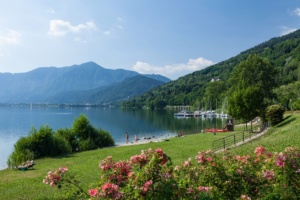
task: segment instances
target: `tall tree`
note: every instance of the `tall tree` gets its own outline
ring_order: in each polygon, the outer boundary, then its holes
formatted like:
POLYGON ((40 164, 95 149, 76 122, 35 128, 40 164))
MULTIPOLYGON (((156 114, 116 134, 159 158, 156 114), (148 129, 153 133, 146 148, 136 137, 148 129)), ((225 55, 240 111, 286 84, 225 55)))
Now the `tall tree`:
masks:
POLYGON ((226 90, 224 81, 220 81, 209 82, 205 90, 205 99, 207 99, 211 102, 212 106, 213 104, 212 109, 217 109, 216 104, 216 102, 220 102, 226 97, 223 94, 225 93, 225 89, 226 90))
POLYGON ((229 114, 234 117, 242 120, 247 123, 249 121, 258 116, 264 117, 264 112, 267 107, 273 96, 272 90, 275 86, 275 80, 274 78, 277 72, 271 65, 270 62, 259 57, 255 54, 250 54, 246 60, 239 63, 234 69, 229 81, 231 85, 229 92, 229 114))

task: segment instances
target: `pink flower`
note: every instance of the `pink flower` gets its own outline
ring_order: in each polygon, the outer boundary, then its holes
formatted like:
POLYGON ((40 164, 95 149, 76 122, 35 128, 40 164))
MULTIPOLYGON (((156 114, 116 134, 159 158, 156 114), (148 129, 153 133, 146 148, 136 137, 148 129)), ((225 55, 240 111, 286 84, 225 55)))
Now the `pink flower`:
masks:
POLYGON ((175 171, 179 171, 180 170, 180 166, 176 165, 174 168, 175 171))
POLYGON ((59 170, 62 174, 63 173, 69 170, 68 169, 67 167, 60 167, 59 170))
POLYGON ((96 189, 90 189, 89 191, 89 195, 93 197, 94 197, 98 194, 98 190, 96 189))
POLYGON ((130 158, 130 162, 133 164, 136 164, 140 162, 141 161, 141 157, 139 155, 135 155, 130 158))
POLYGON ((203 191, 207 193, 209 193, 209 191, 211 188, 212 187, 199 186, 198 189, 198 191, 203 191))
POLYGON ((55 182, 51 181, 53 182, 50 182, 50 186, 54 187, 55 186, 56 186, 55 182))
POLYGON ((275 175, 274 177, 274 171, 272 170, 267 170, 263 172, 263 177, 267 179, 267 180, 271 180, 274 179, 275 175))
POLYGON ((143 191, 146 192, 148 191, 149 187, 153 182, 154 181, 150 180, 148 181, 144 184, 143 191))
POLYGON ((252 199, 246 195, 241 195, 241 199, 250 200, 252 199))
POLYGON ((204 163, 205 162, 205 158, 203 152, 198 152, 198 154, 195 158, 197 159, 198 163, 204 163))
POLYGON ((189 160, 185 161, 183 165, 183 167, 187 168, 187 167, 191 166, 191 163, 190 158, 189 160))
POLYGON ((62 167, 60 168, 54 172, 50 171, 49 171, 47 175, 43 181, 44 184, 49 184, 51 186, 56 186, 62 179, 63 174, 69 169, 66 167, 62 167))
POLYGON ((187 194, 189 194, 193 192, 193 188, 187 188, 187 194))
POLYGON ((284 156, 281 152, 277 158, 276 156, 276 160, 274 161, 276 161, 276 165, 280 167, 284 167, 285 165, 286 156, 284 156))
POLYGON ((256 148, 254 152, 257 156, 260 156, 266 152, 265 148, 261 146, 260 146, 256 148))
POLYGON ((155 150, 158 154, 159 156, 163 156, 164 153, 163 152, 161 148, 159 148, 155 150))
POLYGON ((237 170, 237 171, 240 176, 242 174, 242 170, 240 169, 237 170))
POLYGON ((247 164, 249 159, 252 157, 249 155, 245 156, 241 156, 237 155, 235 156, 234 157, 235 160, 240 162, 244 164, 247 164))
POLYGON ((101 161, 99 165, 99 166, 104 172, 110 170, 113 166, 114 163, 111 156, 108 156, 108 157, 101 161))
POLYGON ((214 159, 210 157, 209 157, 205 159, 209 162, 210 162, 214 159))
POLYGON ((118 191, 119 190, 119 186, 111 183, 105 183, 101 188, 102 192, 101 192, 100 196, 107 197, 111 199, 117 199, 123 194, 118 191))

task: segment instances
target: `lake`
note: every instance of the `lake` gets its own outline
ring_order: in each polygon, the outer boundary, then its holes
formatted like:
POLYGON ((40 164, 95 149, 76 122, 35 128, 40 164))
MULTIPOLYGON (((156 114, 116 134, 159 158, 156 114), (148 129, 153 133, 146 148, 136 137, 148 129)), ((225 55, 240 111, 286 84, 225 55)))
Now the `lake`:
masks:
POLYGON ((226 122, 226 119, 213 119, 215 120, 196 118, 174 118, 174 110, 159 110, 123 109, 116 108, 72 107, 31 107, 0 107, 0 169, 6 168, 6 163, 8 156, 12 153, 15 142, 22 136, 28 136, 29 133, 32 127, 38 129, 42 126, 47 125, 55 131, 60 128, 71 128, 74 120, 82 114, 86 115, 93 126, 97 128, 101 128, 108 131, 114 139, 117 145, 121 145, 126 143, 125 132, 129 132, 129 141, 134 141, 134 135, 136 135, 140 138, 149 137, 164 138, 176 136, 179 131, 182 131, 186 134, 200 133, 204 128, 211 128, 212 126, 222 128, 226 122))

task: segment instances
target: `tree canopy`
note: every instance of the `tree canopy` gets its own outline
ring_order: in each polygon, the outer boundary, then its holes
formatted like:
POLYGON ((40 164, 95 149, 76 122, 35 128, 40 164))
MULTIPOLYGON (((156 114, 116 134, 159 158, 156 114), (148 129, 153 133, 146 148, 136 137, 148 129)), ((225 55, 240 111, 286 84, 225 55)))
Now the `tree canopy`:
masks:
POLYGON ((273 96, 272 90, 275 86, 275 77, 277 73, 270 63, 270 62, 257 56, 256 54, 250 54, 246 60, 238 64, 234 69, 232 73, 229 81, 231 86, 229 92, 229 114, 233 117, 241 119, 245 122, 247 122, 258 116, 264 117, 265 110, 273 96))

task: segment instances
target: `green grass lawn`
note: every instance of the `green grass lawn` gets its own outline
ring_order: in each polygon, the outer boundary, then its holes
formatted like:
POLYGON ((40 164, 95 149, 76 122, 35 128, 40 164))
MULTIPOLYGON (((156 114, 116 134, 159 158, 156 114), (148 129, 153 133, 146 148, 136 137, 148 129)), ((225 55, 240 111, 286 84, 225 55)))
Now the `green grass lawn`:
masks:
MULTIPOLYGON (((76 178, 82 182, 82 186, 86 189, 90 188, 100 179, 98 163, 107 156, 112 156, 114 160, 127 160, 133 155, 140 154, 141 150, 161 148, 167 155, 171 157, 174 165, 178 164, 189 158, 194 158, 199 151, 212 149, 212 141, 232 134, 234 133, 218 133, 214 135, 211 133, 201 133, 179 138, 172 138, 168 141, 160 142, 155 142, 144 144, 129 146, 113 147, 79 153, 64 157, 48 158, 40 159, 35 161, 36 164, 33 170, 21 171, 8 169, 0 171, 0 199, 60 199, 63 195, 62 191, 55 187, 51 187, 42 183, 43 178, 46 176, 48 171, 57 169, 62 166, 68 167, 70 173, 76 176, 76 178)), ((286 115, 285 121, 275 127, 273 127, 263 136, 248 143, 231 150, 232 152, 242 154, 252 153, 256 147, 261 145, 270 151, 280 151, 289 146, 300 147, 300 113, 295 113, 286 115)), ((243 128, 237 128, 236 131, 239 131, 243 128)))

